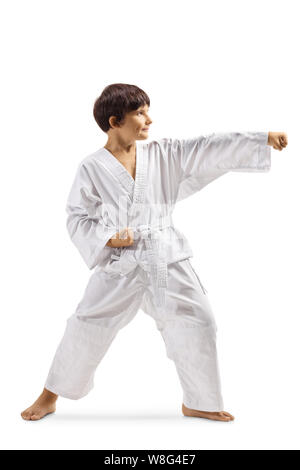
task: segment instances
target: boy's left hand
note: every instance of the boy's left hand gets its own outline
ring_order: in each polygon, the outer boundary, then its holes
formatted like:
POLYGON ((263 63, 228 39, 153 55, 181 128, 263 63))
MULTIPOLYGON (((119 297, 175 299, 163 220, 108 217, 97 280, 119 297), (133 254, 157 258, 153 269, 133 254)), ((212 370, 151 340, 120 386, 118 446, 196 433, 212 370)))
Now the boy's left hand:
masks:
POLYGON ((273 146, 273 148, 281 151, 282 149, 286 147, 288 143, 287 134, 283 132, 269 132, 268 135, 268 140, 267 144, 273 146))

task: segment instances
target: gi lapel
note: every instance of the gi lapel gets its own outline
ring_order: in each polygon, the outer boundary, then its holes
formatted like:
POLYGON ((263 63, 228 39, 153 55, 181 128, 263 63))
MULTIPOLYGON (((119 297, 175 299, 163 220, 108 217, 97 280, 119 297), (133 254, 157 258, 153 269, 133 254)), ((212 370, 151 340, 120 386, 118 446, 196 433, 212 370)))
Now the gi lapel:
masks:
MULTIPOLYGON (((117 178, 132 200, 133 196, 133 192, 135 184, 135 181, 127 170, 122 163, 120 163, 118 159, 109 151, 103 147, 101 150, 101 162, 105 168, 117 178)), ((136 147, 136 167, 138 168, 139 155, 140 151, 137 145, 136 147)), ((136 169, 137 174, 137 168, 136 169)))
POLYGON ((148 156, 145 151, 143 144, 139 145, 137 143, 136 173, 134 185, 133 198, 133 203, 129 211, 129 215, 132 215, 132 213, 135 209, 135 205, 144 204, 145 200, 145 193, 147 185, 148 177, 148 156))
MULTIPOLYGON (((143 144, 139 145, 137 143, 136 150, 136 170, 135 181, 125 168, 110 152, 106 151, 101 154, 101 164, 111 173, 118 178, 123 187, 127 190, 127 194, 130 195, 130 202, 127 206, 127 219, 125 224, 122 224, 122 229, 126 226, 135 226, 139 221, 143 220, 145 195, 147 185, 148 171, 148 156, 143 144)), ((105 271, 109 273, 115 273, 124 275, 131 271, 136 266, 137 262, 135 255, 135 250, 130 247, 120 247, 113 249, 110 263, 105 267, 105 271)))
POLYGON ((118 179, 120 183, 129 195, 133 205, 138 204, 143 204, 145 197, 145 191, 147 184, 148 160, 144 150, 144 145, 136 142, 136 174, 134 180, 122 163, 109 151, 105 147, 101 148, 101 162, 106 169, 118 179))

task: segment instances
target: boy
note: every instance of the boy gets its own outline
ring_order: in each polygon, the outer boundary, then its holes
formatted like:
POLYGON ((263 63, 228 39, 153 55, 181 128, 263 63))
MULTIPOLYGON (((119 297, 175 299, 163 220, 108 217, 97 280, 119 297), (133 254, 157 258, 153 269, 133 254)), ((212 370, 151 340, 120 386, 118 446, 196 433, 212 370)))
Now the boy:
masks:
POLYGON ((145 92, 134 85, 114 84, 106 87, 94 105, 94 116, 98 125, 108 136, 107 144, 80 162, 67 202, 67 228, 71 238, 89 268, 94 269, 83 296, 72 316, 68 318, 65 332, 56 352, 42 393, 33 405, 20 414, 25 420, 37 420, 55 411, 58 395, 75 400, 83 397, 92 389, 94 373, 118 331, 133 319, 139 308, 153 317, 165 343, 167 356, 174 361, 183 390, 182 411, 184 415, 231 422, 235 417, 223 410, 223 406, 216 348, 216 322, 205 290, 189 259, 193 253, 184 235, 174 227, 171 216, 175 203, 195 193, 217 178, 229 171, 269 171, 271 164, 271 147, 280 150, 288 145, 286 133, 261 132, 216 134, 183 140, 164 138, 140 145, 137 141, 146 140, 152 121, 148 114, 150 101, 145 92))

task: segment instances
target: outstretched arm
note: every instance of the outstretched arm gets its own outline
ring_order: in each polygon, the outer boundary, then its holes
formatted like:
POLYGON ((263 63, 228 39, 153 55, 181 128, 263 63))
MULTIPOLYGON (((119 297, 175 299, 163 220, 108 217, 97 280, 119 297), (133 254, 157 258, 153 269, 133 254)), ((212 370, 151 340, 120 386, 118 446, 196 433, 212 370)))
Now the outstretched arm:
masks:
POLYGON ((178 194, 177 201, 185 198, 204 188, 206 185, 230 171, 255 172, 265 172, 270 170, 271 166, 271 150, 270 145, 277 149, 281 149, 287 145, 287 137, 285 133, 276 132, 232 132, 228 133, 215 133, 182 140, 176 139, 167 139, 165 140, 177 171, 179 182, 178 194))

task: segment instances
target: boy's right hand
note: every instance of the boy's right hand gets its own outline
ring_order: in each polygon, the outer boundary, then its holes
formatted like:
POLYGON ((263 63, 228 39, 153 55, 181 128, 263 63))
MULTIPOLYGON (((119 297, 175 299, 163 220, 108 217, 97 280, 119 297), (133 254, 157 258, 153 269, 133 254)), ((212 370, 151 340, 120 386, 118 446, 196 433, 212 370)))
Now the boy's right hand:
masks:
POLYGON ((107 241, 106 246, 112 247, 114 248, 128 246, 132 245, 134 242, 134 235, 132 229, 128 228, 126 228, 117 233, 110 239, 107 241))
POLYGON ((287 146, 288 143, 287 134, 283 132, 269 132, 268 135, 268 140, 267 144, 271 146, 275 149, 280 150, 280 151, 287 146))

